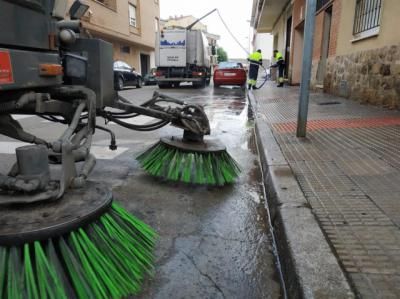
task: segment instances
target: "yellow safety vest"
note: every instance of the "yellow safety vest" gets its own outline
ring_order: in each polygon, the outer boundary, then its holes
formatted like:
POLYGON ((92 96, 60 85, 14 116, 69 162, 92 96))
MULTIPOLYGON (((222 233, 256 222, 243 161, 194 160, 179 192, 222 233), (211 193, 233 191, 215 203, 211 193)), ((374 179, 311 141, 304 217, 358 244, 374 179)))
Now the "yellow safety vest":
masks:
POLYGON ((279 52, 278 51, 275 55, 275 59, 278 60, 276 61, 283 60, 283 55, 279 52))
POLYGON ((253 61, 258 62, 262 60, 262 55, 261 53, 256 51, 249 55, 249 60, 253 61))

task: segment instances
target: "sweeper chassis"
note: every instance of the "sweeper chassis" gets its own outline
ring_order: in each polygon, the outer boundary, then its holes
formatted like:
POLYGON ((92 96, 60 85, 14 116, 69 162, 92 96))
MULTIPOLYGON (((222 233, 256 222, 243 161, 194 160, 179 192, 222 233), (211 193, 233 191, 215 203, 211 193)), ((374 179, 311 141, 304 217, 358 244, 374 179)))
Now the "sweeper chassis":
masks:
MULTIPOLYGON (((89 88, 74 86, 64 86, 59 88, 55 88, 46 93, 29 93, 21 95, 17 100, 1 104, 0 125, 0 133, 9 137, 34 144, 15 149, 17 160, 8 175, 0 174, 0 205, 29 203, 60 199, 70 189, 83 188, 88 177, 96 162, 95 158, 90 152, 92 137, 96 129, 107 131, 111 135, 110 151, 117 148, 114 133, 109 129, 96 124, 96 115, 104 118, 106 122, 112 121, 126 128, 139 131, 149 131, 158 129, 168 124, 184 129, 183 140, 188 142, 174 142, 183 149, 195 147, 202 151, 207 150, 203 141, 203 136, 210 133, 209 121, 201 106, 189 105, 183 101, 155 92, 151 99, 140 105, 135 105, 121 96, 116 97, 114 106, 100 109, 95 108, 96 102, 95 95, 89 88), (67 128, 56 141, 48 141, 31 134, 24 130, 19 122, 13 118, 11 114, 30 114, 37 115, 49 121, 66 124, 67 128), (141 115, 149 116, 157 120, 145 125, 137 125, 124 121, 128 118, 134 118, 141 115), (57 179, 49 172, 54 168, 57 175, 57 179), (77 162, 81 162, 80 170, 77 169, 77 162), (59 168, 51 166, 59 164, 59 168)), ((222 145, 213 144, 208 150, 225 149, 222 145)))
POLYGON ((139 106, 120 96, 116 97, 114 106, 96 109, 96 94, 88 88, 77 86, 64 86, 39 93, 29 92, 0 105, 0 134, 32 144, 16 148, 16 162, 7 175, 0 174, 0 243, 13 245, 31 240, 42 240, 65 233, 92 221, 106 210, 112 203, 112 194, 107 189, 94 182, 86 181, 97 160, 89 151, 95 129, 107 131, 111 137, 110 150, 117 149, 114 132, 96 123, 96 116, 102 116, 106 122, 111 121, 129 129, 140 131, 149 131, 158 129, 168 124, 184 129, 183 137, 162 138, 165 144, 185 150, 195 150, 199 152, 212 152, 225 150, 224 146, 215 141, 204 142, 202 137, 210 133, 209 121, 201 106, 188 104, 178 99, 154 92, 153 97, 139 106), (66 124, 67 128, 56 141, 45 140, 25 131, 19 122, 13 118, 13 114, 29 114, 36 115, 49 121, 66 124), (128 118, 134 118, 142 115, 153 117, 155 121, 145 125, 137 125, 124 121, 128 118))
MULTIPOLYGON (((204 140, 204 136, 210 134, 209 121, 201 106, 188 104, 183 101, 155 92, 152 98, 137 106, 114 91, 112 45, 102 40, 91 38, 79 20, 89 8, 82 1, 75 0, 68 13, 70 19, 65 19, 67 0, 19 1, 0 0, 0 134, 30 144, 16 149, 16 161, 7 173, 0 173, 0 298, 124 298, 139 291, 143 274, 151 272, 155 237, 154 231, 114 202, 109 188, 88 179, 97 159, 91 153, 92 138, 96 130, 107 131, 111 136, 110 150, 117 149, 115 134, 108 128, 97 123, 99 117, 129 129, 139 131, 153 131, 170 124, 183 130, 183 136, 163 139, 159 142, 184 152, 189 151, 187 162, 198 153, 225 152, 225 146, 204 140), (49 122, 64 124, 67 128, 55 141, 34 135, 29 127, 25 130, 14 116, 20 114, 37 116, 49 122), (135 124, 130 120, 142 115, 151 117, 155 120, 145 125, 135 124)), ((198 173, 208 172, 210 159, 206 160, 201 157, 199 165, 207 166, 198 173)), ((150 165, 154 157, 147 157, 146 162, 150 165)), ((223 159, 218 165, 226 165, 223 159)))

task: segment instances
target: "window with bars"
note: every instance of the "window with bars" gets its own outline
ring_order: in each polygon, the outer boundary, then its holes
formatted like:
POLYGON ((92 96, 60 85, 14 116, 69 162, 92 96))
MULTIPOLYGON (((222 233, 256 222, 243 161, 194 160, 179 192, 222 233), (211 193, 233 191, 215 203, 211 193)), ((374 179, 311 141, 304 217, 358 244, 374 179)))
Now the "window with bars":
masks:
POLYGON ((357 0, 356 3, 355 16, 354 20, 353 35, 357 36, 364 32, 370 32, 379 30, 381 20, 382 0, 357 0))
POLYGON ((331 0, 317 0, 317 4, 316 11, 318 11, 320 9, 329 2, 331 2, 331 0))
POLYGON ((129 4, 129 22, 130 26, 137 27, 137 21, 136 6, 132 5, 134 4, 129 4))

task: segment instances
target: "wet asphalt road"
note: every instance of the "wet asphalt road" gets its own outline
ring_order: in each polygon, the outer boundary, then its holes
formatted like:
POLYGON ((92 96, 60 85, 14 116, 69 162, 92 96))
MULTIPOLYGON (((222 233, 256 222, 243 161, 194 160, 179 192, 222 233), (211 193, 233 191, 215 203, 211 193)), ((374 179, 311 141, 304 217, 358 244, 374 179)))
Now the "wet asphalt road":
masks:
MULTIPOLYGON (((106 126, 116 133, 119 148, 117 152, 108 151, 109 136, 105 133, 98 130, 93 142, 95 155, 100 158, 90 180, 100 181, 113 188, 114 197, 134 214, 152 226, 159 235, 156 251, 156 263, 153 277, 146 280, 143 291, 137 298, 250 298, 282 298, 278 273, 276 269, 271 236, 269 228, 258 158, 255 146, 252 121, 248 119, 248 108, 245 92, 239 89, 218 88, 214 90, 212 86, 205 89, 193 89, 189 87, 161 90, 168 95, 183 99, 189 103, 204 104, 211 123, 212 137, 218 138, 226 145, 229 152, 240 164, 243 171, 239 179, 234 185, 221 188, 188 185, 177 183, 170 183, 150 177, 140 169, 134 157, 154 143, 162 136, 181 134, 181 130, 169 126, 154 132, 133 132, 110 123, 106 126)), ((63 127, 46 122, 34 117, 21 119, 22 124, 31 132, 54 140, 59 135, 63 127)), ((145 88, 124 90, 121 94, 135 103, 139 104, 150 98, 156 87, 143 87, 145 88)), ((1 137, 0 158, 0 167, 2 171, 12 165, 11 155, 7 154, 7 144, 11 139, 1 137)), ((105 124, 100 118, 98 124, 105 124)), ((139 118, 138 122, 147 120, 139 118)))

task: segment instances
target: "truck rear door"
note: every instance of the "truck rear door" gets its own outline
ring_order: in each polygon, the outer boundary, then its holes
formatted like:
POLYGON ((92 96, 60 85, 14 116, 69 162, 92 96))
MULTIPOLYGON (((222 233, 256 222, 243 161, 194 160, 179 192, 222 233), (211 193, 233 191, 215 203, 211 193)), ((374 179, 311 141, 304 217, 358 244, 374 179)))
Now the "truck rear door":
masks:
POLYGON ((159 67, 186 67, 186 53, 187 45, 186 34, 186 30, 176 29, 170 30, 165 30, 160 33, 159 44, 159 67))

